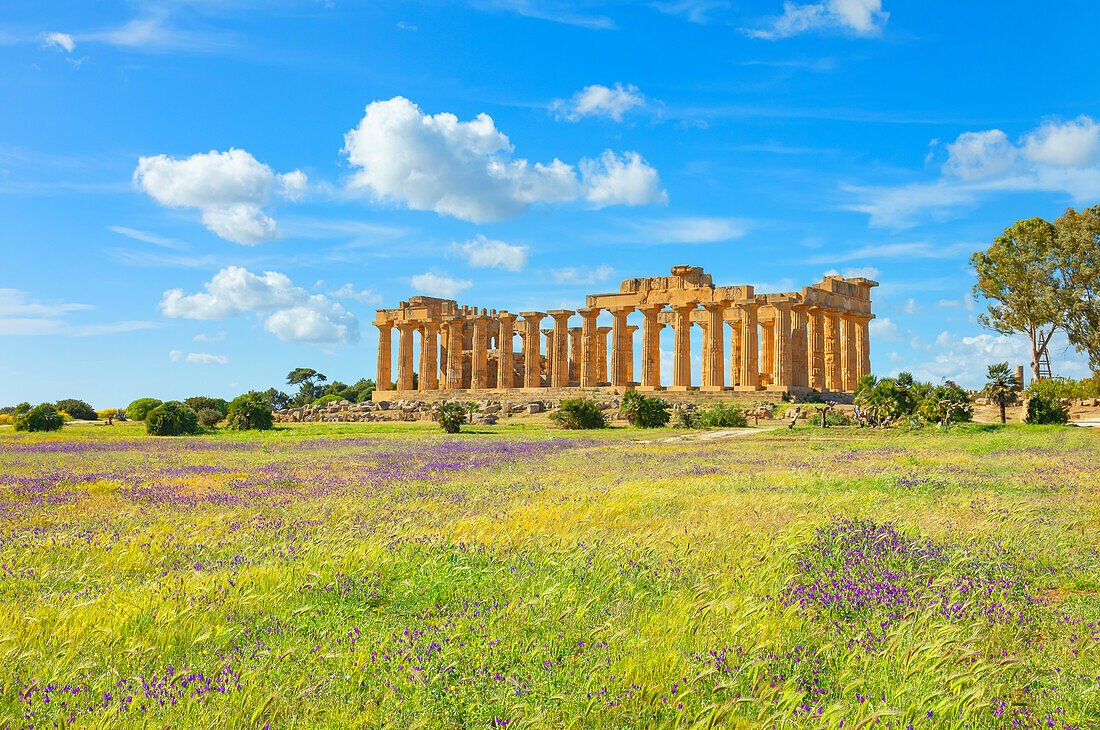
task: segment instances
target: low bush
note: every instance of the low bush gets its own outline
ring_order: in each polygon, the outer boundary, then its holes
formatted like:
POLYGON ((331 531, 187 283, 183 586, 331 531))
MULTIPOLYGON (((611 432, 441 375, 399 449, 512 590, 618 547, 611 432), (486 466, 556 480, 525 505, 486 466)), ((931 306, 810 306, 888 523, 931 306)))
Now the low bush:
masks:
POLYGON ((920 403, 919 411, 922 416, 929 421, 945 426, 954 423, 962 423, 972 421, 973 411, 968 392, 949 381, 943 385, 933 387, 920 403))
POLYGON ((132 402, 126 409, 127 416, 132 420, 137 421, 144 421, 148 413, 154 409, 162 405, 162 401, 154 398, 141 398, 132 402))
POLYGON ((692 420, 694 427, 699 428, 742 428, 747 426, 747 416, 742 409, 734 405, 718 403, 699 410, 694 414, 692 420))
POLYGON ((12 425, 14 422, 14 415, 10 413, 0 413, 0 425, 12 425))
POLYGON ((1068 409, 1061 405, 1058 399, 1041 396, 1032 396, 1027 403, 1027 411, 1024 423, 1035 425, 1050 424, 1064 424, 1068 422, 1068 409))
POLYGON ((696 428, 696 424, 693 412, 683 407, 677 407, 672 409, 669 425, 673 428, 679 429, 688 428, 696 428))
POLYGON ((637 390, 631 390, 624 395, 620 408, 621 415, 632 425, 643 428, 655 428, 664 426, 669 423, 670 416, 667 402, 660 398, 643 396, 637 390))
POLYGON ((566 429, 594 429, 605 428, 609 425, 607 417, 594 400, 586 398, 563 399, 558 410, 550 415, 550 419, 560 427, 566 429))
POLYGON ((48 403, 44 403, 32 409, 18 414, 14 418, 15 431, 40 432, 56 431, 60 429, 64 422, 63 416, 59 413, 54 405, 48 403))
POLYGON ((108 421, 119 421, 121 422, 126 420, 126 414, 124 410, 115 408, 109 408, 98 411, 96 415, 98 419, 108 421))
POLYGON ((189 435, 198 433, 199 429, 197 413, 180 401, 168 401, 147 412, 144 419, 146 428, 148 434, 158 436, 166 436, 189 435))
POLYGON ((187 398, 183 402, 190 408, 198 413, 205 409, 210 409, 217 410, 224 418, 228 413, 229 404, 225 399, 200 396, 187 398))
POLYGON ((314 405, 326 405, 330 403, 335 403, 346 399, 336 394, 327 394, 316 399, 311 403, 314 405))
POLYGON ((235 430, 270 430, 273 426, 273 417, 268 400, 263 393, 253 391, 237 397, 229 404, 227 417, 228 427, 235 430))
POLYGON ((223 415, 219 410, 212 408, 204 408, 197 412, 198 423, 205 428, 212 428, 223 419, 223 415))
POLYGON ((445 433, 453 434, 459 432, 462 424, 466 422, 467 413, 463 405, 456 403, 446 403, 441 406, 439 417, 439 422, 442 429, 445 433))
POLYGON ((65 424, 74 420, 70 414, 63 410, 58 410, 57 413, 62 419, 65 424))
POLYGON ((97 416, 96 412, 92 406, 84 401, 76 399, 63 399, 54 404, 58 411, 63 411, 69 414, 72 419, 81 420, 97 420, 97 416))

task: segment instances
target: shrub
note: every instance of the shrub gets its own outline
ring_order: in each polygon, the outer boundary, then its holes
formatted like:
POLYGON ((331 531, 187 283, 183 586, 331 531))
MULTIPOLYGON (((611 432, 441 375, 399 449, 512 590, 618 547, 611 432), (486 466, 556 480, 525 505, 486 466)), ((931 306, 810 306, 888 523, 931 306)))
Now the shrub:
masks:
POLYGON ((1033 380, 1024 391, 1027 398, 1039 397, 1048 400, 1058 400, 1084 397, 1083 392, 1086 388, 1072 380, 1065 380, 1046 379, 1042 380, 1033 380))
POLYGON ((63 418, 54 405, 48 403, 44 403, 34 408, 16 415, 14 419, 14 426, 16 431, 38 432, 55 431, 61 428, 64 422, 63 418))
POLYGON ((592 429, 605 428, 609 425, 607 417, 594 400, 586 398, 572 398, 563 400, 558 410, 550 415, 550 419, 564 429, 592 429))
POLYGON ((118 420, 124 420, 124 412, 120 411, 120 409, 112 408, 108 408, 96 412, 96 415, 99 420, 109 421, 118 420))
POLYGON ((27 412, 31 410, 31 405, 27 402, 23 402, 14 407, 14 414, 17 415, 27 412))
POLYGON ((197 412, 198 423, 205 428, 212 428, 223 419, 223 415, 219 410, 212 408, 204 408, 197 412))
POLYGON ((833 409, 826 410, 825 420, 826 426, 846 426, 851 425, 852 420, 845 412, 833 409))
POLYGON ((311 403, 314 405, 325 405, 345 400, 342 396, 335 394, 327 394, 316 399, 311 403))
POLYGON ((951 423, 957 423, 968 422, 972 419, 973 411, 968 394, 962 388, 949 381, 943 385, 933 387, 920 403, 920 414, 928 420, 946 426, 951 423))
POLYGON ((228 427, 235 430, 270 430, 273 426, 273 417, 268 400, 265 395, 254 391, 236 397, 229 405, 227 417, 228 427))
POLYGON ((178 401, 168 401, 147 412, 144 419, 146 428, 148 434, 158 436, 170 436, 195 434, 199 431, 197 414, 189 407, 178 401))
POLYGON ((677 429, 688 428, 696 428, 696 423, 694 413, 683 407, 676 407, 672 409, 670 420, 670 426, 677 429))
POLYGON ((0 425, 12 425, 14 422, 14 415, 10 413, 0 413, 0 425))
POLYGON ((742 428, 747 426, 747 416, 741 408, 728 404, 718 403, 697 411, 692 418, 693 426, 699 428, 742 428))
POLYGON ((162 401, 154 398, 140 398, 131 403, 126 409, 127 416, 132 420, 139 421, 144 421, 148 413, 154 409, 162 405, 162 401))
POLYGON ((228 413, 229 404, 225 399, 200 396, 185 398, 184 403, 198 414, 203 410, 208 409, 217 410, 224 418, 228 413))
POLYGON ((660 398, 643 396, 637 390, 631 390, 623 396, 620 412, 631 425, 643 428, 653 428, 665 426, 669 422, 670 416, 667 402, 660 398))
POLYGON ((70 414, 63 410, 58 410, 57 413, 62 419, 66 423, 70 422, 74 419, 70 414))
POLYGON ((1046 424, 1064 424, 1068 422, 1068 410, 1057 399, 1040 396, 1032 396, 1027 403, 1027 411, 1024 423, 1035 425, 1046 424))
POLYGON ((446 403, 442 405, 439 414, 439 422, 443 432, 451 434, 458 433, 462 424, 466 422, 466 411, 463 405, 456 403, 446 403))
POLYGON ((81 420, 97 420, 97 416, 96 412, 92 406, 84 401, 76 399, 63 399, 54 404, 58 411, 63 411, 69 414, 72 419, 81 420))

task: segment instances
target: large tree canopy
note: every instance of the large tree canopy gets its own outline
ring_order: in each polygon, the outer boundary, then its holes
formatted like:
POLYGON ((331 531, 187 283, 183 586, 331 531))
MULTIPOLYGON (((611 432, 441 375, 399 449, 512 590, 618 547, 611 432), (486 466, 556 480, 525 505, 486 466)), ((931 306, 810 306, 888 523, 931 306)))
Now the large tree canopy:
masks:
POLYGON ((1061 325, 1071 342, 1079 352, 1087 353, 1091 369, 1095 372, 1100 371, 1100 206, 1095 206, 1078 212, 1070 207, 1054 224, 1057 232, 1056 263, 1062 286, 1061 325))

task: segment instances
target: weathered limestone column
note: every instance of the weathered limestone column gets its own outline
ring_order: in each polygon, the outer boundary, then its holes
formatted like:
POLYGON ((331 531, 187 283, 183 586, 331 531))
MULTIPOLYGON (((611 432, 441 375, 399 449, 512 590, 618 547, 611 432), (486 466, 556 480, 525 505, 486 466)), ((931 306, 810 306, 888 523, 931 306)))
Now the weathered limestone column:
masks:
POLYGON ((413 355, 413 334, 417 327, 416 323, 406 321, 398 324, 399 336, 398 365, 398 390, 404 391, 413 390, 413 374, 414 370, 413 355))
POLYGON ((854 317, 856 324, 856 368, 857 384, 859 378, 863 376, 871 373, 870 360, 869 325, 870 317, 863 315, 854 317))
POLYGON ((808 315, 808 306, 804 304, 797 304, 792 307, 792 332, 791 336, 792 362, 792 385, 804 388, 809 386, 808 355, 808 339, 807 335, 808 315))
POLYGON ((552 386, 554 375, 555 354, 554 347, 553 328, 549 329, 541 329, 540 331, 545 338, 546 358, 546 366, 547 384, 552 386))
POLYGON ((792 323, 790 302, 776 302, 773 306, 776 313, 774 329, 774 374, 773 385, 780 387, 788 387, 792 385, 792 363, 791 340, 792 323))
POLYGON ((379 339, 376 381, 376 390, 385 391, 392 389, 391 368, 392 349, 391 338, 393 321, 375 322, 375 326, 379 329, 379 339))
POLYGON ((708 354, 709 348, 709 321, 703 320, 692 324, 698 324, 700 328, 700 337, 701 345, 700 349, 701 369, 701 379, 704 386, 709 382, 709 361, 708 354))
POLYGON ((828 390, 837 391, 844 390, 841 372, 840 333, 839 313, 834 310, 825 310, 824 315, 824 334, 825 348, 824 352, 825 376, 825 386, 828 390))
POLYGON ((691 318, 691 312, 697 308, 695 303, 690 304, 678 305, 672 307, 675 314, 674 376, 674 387, 685 390, 691 388, 690 336, 691 318))
POLYGON ((811 306, 809 310, 810 323, 808 352, 809 362, 809 383, 810 387, 819 391, 825 389, 825 339, 824 310, 819 307, 811 306))
POLYGON ((463 358, 464 322, 463 318, 454 315, 443 318, 448 331, 447 369, 446 390, 463 390, 463 358))
POLYGON ((753 390, 759 389, 758 336, 758 309, 760 305, 755 302, 747 302, 739 305, 741 312, 742 331, 741 338, 741 364, 740 387, 753 390))
POLYGON ((601 309, 597 307, 578 309, 577 312, 582 318, 580 387, 596 387, 598 380, 598 356, 596 350, 598 343, 598 335, 596 319, 601 309))
POLYGON ((706 390, 724 390, 724 330, 723 326, 724 314, 728 306, 728 301, 720 301, 703 305, 708 314, 707 336, 705 340, 706 346, 703 353, 704 360, 707 364, 706 375, 703 385, 706 390))
POLYGON ((437 337, 439 328, 439 324, 435 322, 424 322, 420 329, 421 335, 420 367, 419 371, 418 386, 418 391, 433 391, 438 389, 437 337))
POLYGON ((471 389, 484 389, 488 387, 488 335, 487 331, 488 317, 483 313, 472 318, 473 330, 471 349, 471 389))
POLYGON ((854 392, 858 381, 857 368, 857 342, 856 323, 853 317, 846 313, 841 316, 842 329, 841 342, 841 351, 842 389, 848 392, 854 392))
POLYGON ((662 325, 657 321, 658 314, 665 306, 660 304, 655 304, 637 308, 643 314, 642 357, 642 375, 641 386, 658 390, 661 386, 660 377, 660 364, 659 333, 662 325))
POLYGON ((760 361, 759 366, 761 372, 769 375, 773 385, 776 379, 774 349, 775 341, 775 320, 772 321, 760 324, 760 332, 758 345, 760 354, 760 361))
POLYGON ((623 356, 625 362, 626 372, 626 382, 631 383, 636 382, 634 378, 634 333, 640 328, 636 325, 628 325, 625 329, 624 335, 623 356))
POLYGON ((506 389, 514 387, 513 378, 514 373, 513 352, 514 326, 516 316, 503 310, 498 315, 499 326, 498 343, 498 368, 497 385, 498 389, 506 389))
POLYGON ((547 316, 545 312, 521 312, 520 316, 524 319, 526 334, 524 341, 524 388, 541 388, 540 322, 547 316))
POLYGON ((556 388, 563 388, 568 387, 570 380, 569 353, 569 332, 568 321, 570 316, 574 314, 573 310, 559 309, 561 310, 551 310, 547 313, 554 319, 552 364, 551 375, 551 385, 556 388))
POLYGON ((730 379, 730 386, 733 387, 741 385, 741 348, 742 324, 740 321, 728 322, 730 326, 730 367, 729 371, 730 379))
POLYGON ((570 383, 579 383, 582 357, 581 341, 582 329, 579 327, 570 327, 568 331, 569 339, 569 372, 568 379, 570 383))
POLYGON ((627 330, 626 317, 635 309, 630 306, 618 306, 610 308, 613 320, 611 343, 611 362, 610 381, 612 386, 623 387, 630 381, 627 364, 628 360, 632 360, 632 348, 628 347, 626 328, 627 330))
POLYGON ((609 382, 608 373, 608 344, 609 334, 613 328, 602 326, 597 328, 597 383, 605 383, 609 382))

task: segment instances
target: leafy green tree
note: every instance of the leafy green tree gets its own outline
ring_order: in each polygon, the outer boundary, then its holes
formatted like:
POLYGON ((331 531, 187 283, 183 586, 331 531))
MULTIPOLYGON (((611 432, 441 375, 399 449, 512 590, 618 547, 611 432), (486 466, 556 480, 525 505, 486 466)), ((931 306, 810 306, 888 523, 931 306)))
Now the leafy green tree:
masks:
POLYGON ((563 429, 593 429, 606 428, 609 424, 606 415, 598 407, 597 403, 589 398, 573 398, 562 400, 560 408, 548 417, 563 429))
POLYGON ((450 434, 459 433, 461 426, 466 420, 466 410, 461 404, 455 403, 446 403, 441 406, 439 417, 439 422, 441 427, 444 432, 450 434))
POLYGON ((190 408, 198 413, 206 409, 212 409, 218 411, 223 418, 228 412, 228 403, 225 399, 200 396, 196 396, 185 399, 184 402, 190 408))
POLYGON ((1039 217, 1017 222, 996 239, 987 251, 974 253, 970 261, 977 275, 974 293, 992 301, 987 312, 979 316, 979 321, 985 326, 1003 334, 1023 333, 1028 337, 1031 348, 1033 378, 1039 379, 1039 363, 1059 322, 1064 297, 1057 271, 1056 245, 1057 238, 1055 226, 1039 217))
POLYGON ((156 436, 166 436, 189 435, 197 433, 199 429, 197 413, 180 401, 168 401, 154 408, 146 414, 144 419, 147 433, 156 436))
POLYGON ((1086 353, 1093 373, 1100 373, 1100 206, 1094 206, 1079 212, 1069 207, 1054 223, 1057 234, 1056 260, 1062 289, 1061 325, 1077 351, 1086 353))
POLYGON ((274 388, 270 388, 262 393, 272 411, 282 410, 290 406, 292 401, 291 397, 285 393, 274 388))
POLYGON ((327 382, 327 376, 311 368, 299 367, 287 374, 287 384, 299 386, 298 394, 293 398, 293 403, 300 406, 310 403, 321 394, 316 383, 327 382))
POLYGON ((19 431, 36 432, 55 431, 60 429, 65 421, 53 404, 44 403, 34 408, 17 414, 14 419, 14 430, 19 431))
POLYGON ((199 424, 205 428, 212 428, 225 417, 219 410, 212 408, 204 408, 197 411, 197 416, 199 424))
POLYGON ((624 418, 632 425, 643 428, 653 428, 665 426, 669 422, 670 416, 667 402, 660 398, 644 396, 636 390, 630 390, 624 395, 620 407, 620 411, 624 418))
POLYGON ((939 423, 940 427, 946 427, 950 424, 968 422, 972 419, 973 412, 968 393, 950 380, 943 385, 933 387, 921 403, 919 408, 922 415, 930 421, 939 423))
POLYGON ((80 420, 97 420, 98 416, 94 408, 85 401, 77 399, 64 399, 57 402, 55 406, 58 411, 63 411, 69 414, 73 419, 80 420))
POLYGON ((988 366, 987 382, 984 388, 984 394, 999 406, 1001 424, 1006 423, 1006 406, 1016 401, 1019 392, 1021 387, 1007 362, 1003 362, 988 366))
POLYGON ((270 430, 273 426, 273 417, 268 400, 264 394, 254 391, 250 392, 237 397, 230 403, 227 417, 228 427, 235 430, 270 430))
POLYGON ((137 421, 144 421, 148 413, 157 407, 161 406, 163 401, 153 398, 141 398, 132 402, 126 409, 127 416, 130 420, 137 421))
POLYGON ((1064 424, 1068 422, 1068 410, 1057 399, 1041 396, 1034 396, 1028 400, 1025 423, 1033 425, 1054 424, 1064 424))

